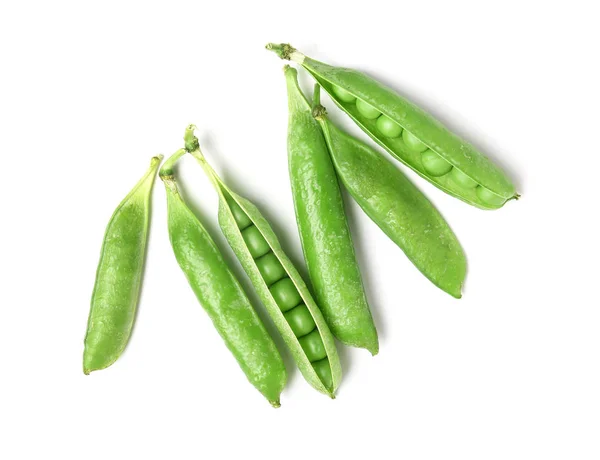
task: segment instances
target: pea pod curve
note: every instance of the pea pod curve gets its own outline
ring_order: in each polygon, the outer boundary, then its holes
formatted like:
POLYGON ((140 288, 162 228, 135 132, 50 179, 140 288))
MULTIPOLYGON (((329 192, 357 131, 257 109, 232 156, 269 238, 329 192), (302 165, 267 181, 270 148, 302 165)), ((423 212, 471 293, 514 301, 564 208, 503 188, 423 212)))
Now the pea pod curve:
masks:
POLYGON ((83 370, 85 374, 106 368, 113 364, 123 352, 129 340, 135 318, 142 278, 147 242, 150 208, 150 197, 157 170, 162 159, 160 155, 152 158, 148 170, 115 210, 106 229, 92 297, 84 345, 83 370))
POLYGON ((247 274, 298 366, 305 379, 317 390, 333 398, 341 380, 341 367, 333 337, 321 312, 312 297, 305 283, 283 250, 269 223, 251 202, 233 192, 220 178, 204 158, 197 139, 193 134, 196 126, 190 125, 186 131, 185 140, 186 150, 195 157, 215 187, 219 197, 219 225, 228 242, 247 274))
POLYGON ((318 103, 319 85, 315 89, 315 103, 313 114, 320 123, 336 170, 346 189, 365 212, 404 252, 412 262, 432 283, 456 298, 461 298, 461 289, 466 273, 466 261, 464 253, 456 237, 445 220, 427 198, 390 162, 368 145, 340 130, 327 119, 326 110, 318 103))
POLYGON ((366 297, 344 209, 344 205, 337 178, 320 125, 312 115, 312 107, 298 87, 297 70, 287 65, 284 69, 287 83, 289 112, 288 135, 288 152, 289 172, 296 215, 304 255, 317 300, 325 318, 334 335, 344 344, 368 349, 373 355, 377 354, 379 346, 377 333, 366 297))
POLYGON ((216 329, 235 358, 250 382, 261 392, 274 407, 280 407, 280 395, 285 385, 287 376, 284 364, 276 346, 250 302, 240 283, 227 265, 215 243, 202 224, 185 203, 179 192, 173 170, 173 165, 186 151, 182 148, 166 161, 160 172, 167 193, 169 238, 177 260, 197 298, 211 319, 216 329))
POLYGON ((391 89, 363 73, 352 69, 336 67, 311 59, 286 44, 268 44, 268 48, 284 59, 292 60, 305 68, 327 92, 338 107, 342 110, 367 134, 393 156, 445 192, 470 204, 483 209, 496 209, 502 207, 507 200, 519 198, 509 177, 495 164, 471 145, 457 136, 429 114, 391 89))

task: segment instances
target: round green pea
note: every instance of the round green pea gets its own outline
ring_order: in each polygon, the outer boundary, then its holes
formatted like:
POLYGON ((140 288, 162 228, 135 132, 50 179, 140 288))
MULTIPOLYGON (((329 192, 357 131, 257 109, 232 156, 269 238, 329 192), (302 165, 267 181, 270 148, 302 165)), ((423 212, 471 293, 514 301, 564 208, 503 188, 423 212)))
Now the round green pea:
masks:
POLYGON ((252 225, 252 222, 248 216, 235 201, 229 199, 228 203, 231 211, 239 229, 242 230, 252 225))
POLYGON ((378 110, 369 104, 360 99, 357 99, 356 104, 357 109, 365 118, 370 119, 374 119, 378 118, 381 114, 378 110))
POLYGON ((482 186, 478 186, 476 190, 476 194, 481 201, 487 204, 494 206, 501 206, 506 200, 502 197, 492 192, 488 189, 482 186))
POLYGON ((327 354, 322 340, 318 329, 315 329, 314 331, 305 336, 298 339, 301 346, 310 362, 313 362, 321 360, 327 356, 327 354))
POLYGON ((454 181, 459 185, 464 188, 470 189, 476 187, 478 184, 474 180, 464 173, 456 168, 451 169, 451 176, 454 181))
POLYGON ((411 133, 405 129, 402 133, 402 138, 407 147, 412 150, 416 152, 422 152, 426 150, 427 146, 423 143, 415 136, 411 133))
POLYGON ((448 173, 452 169, 452 165, 447 161, 439 155, 430 149, 426 149, 421 155, 421 160, 423 165, 425 169, 428 174, 434 177, 442 176, 448 173))
POLYGON ((290 326, 295 336, 300 337, 304 336, 311 332, 316 326, 315 322, 310 312, 305 304, 300 304, 283 315, 290 326))
POLYGON ((332 378, 331 367, 328 358, 326 358, 319 361, 312 363, 312 365, 316 373, 326 388, 332 388, 332 378))
POLYGON ((382 114, 377 120, 376 124, 378 129, 381 133, 387 137, 391 138, 395 138, 399 136, 402 132, 402 127, 388 117, 382 114))
POLYGON ((272 295, 280 309, 284 312, 290 310, 301 303, 302 299, 292 280, 288 276, 278 281, 269 288, 272 295))
POLYGON ((270 251, 270 247, 256 226, 252 225, 241 232, 244 240, 253 258, 257 258, 262 256, 270 251))
POLYGON ((334 85, 333 90, 336 95, 341 101, 346 102, 353 102, 356 98, 354 95, 342 88, 334 85))
POLYGON ((259 258, 255 262, 266 284, 269 286, 286 276, 286 273, 282 265, 279 260, 274 253, 271 251, 259 258))

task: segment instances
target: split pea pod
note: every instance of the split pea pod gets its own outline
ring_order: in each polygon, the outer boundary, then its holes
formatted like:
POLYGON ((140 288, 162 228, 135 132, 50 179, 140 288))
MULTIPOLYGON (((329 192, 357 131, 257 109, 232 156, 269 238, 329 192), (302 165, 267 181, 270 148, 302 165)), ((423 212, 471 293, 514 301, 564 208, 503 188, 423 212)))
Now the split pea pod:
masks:
POLYGON ((315 106, 312 113, 320 123, 336 170, 346 189, 365 212, 404 252, 411 261, 432 283, 456 298, 461 298, 461 289, 466 273, 466 261, 464 253, 456 237, 445 220, 426 197, 390 162, 368 145, 340 130, 327 119, 325 109, 319 105, 319 85, 315 89, 315 106))
POLYGON ((151 193, 157 170, 162 159, 160 155, 152 158, 148 170, 115 210, 106 229, 96 276, 84 345, 83 370, 85 374, 106 368, 113 364, 123 352, 129 340, 135 318, 142 278, 146 250, 149 222, 151 193))
POLYGON ((312 115, 312 108, 298 86, 296 69, 286 66, 284 70, 287 82, 289 113, 288 136, 288 162, 297 222, 305 258, 318 303, 333 334, 344 344, 368 349, 373 355, 377 354, 379 346, 377 333, 365 294, 345 213, 337 176, 334 169, 320 125, 312 115))
POLYGON ((280 407, 280 394, 286 384, 286 372, 283 361, 272 339, 265 328, 236 277, 228 267, 214 241, 180 195, 173 171, 173 165, 186 151, 182 148, 168 160, 160 171, 160 176, 165 186, 168 206, 168 227, 171 244, 178 262, 196 296, 212 321, 216 329, 235 358, 250 382, 261 392, 274 407, 280 407))
POLYGON ((244 269, 291 353, 305 379, 318 391, 333 397, 341 379, 341 367, 333 337, 322 314, 312 297, 305 283, 283 250, 269 223, 251 202, 233 192, 220 178, 206 161, 200 149, 197 139, 193 134, 195 128, 192 124, 185 132, 186 150, 192 154, 200 164, 212 182, 219 196, 219 226, 244 269))
POLYGON ((284 59, 292 60, 303 66, 329 94, 338 107, 342 110, 367 134, 393 156, 445 192, 470 204, 485 209, 498 209, 509 199, 519 198, 509 177, 495 164, 471 145, 460 138, 422 109, 371 77, 352 69, 336 67, 311 59, 286 44, 268 44, 268 48, 284 59))

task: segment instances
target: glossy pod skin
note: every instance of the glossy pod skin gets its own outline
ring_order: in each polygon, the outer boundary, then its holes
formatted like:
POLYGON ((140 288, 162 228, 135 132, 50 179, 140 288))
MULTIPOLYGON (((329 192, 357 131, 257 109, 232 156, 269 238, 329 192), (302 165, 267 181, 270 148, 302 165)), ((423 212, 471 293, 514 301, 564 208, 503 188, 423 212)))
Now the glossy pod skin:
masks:
POLYGON ((148 233, 150 209, 150 198, 155 178, 162 156, 152 157, 149 169, 116 209, 110 220, 106 230, 94 287, 84 345, 83 370, 86 375, 93 371, 107 368, 117 360, 127 345, 134 323, 141 285, 148 233))
POLYGON ((340 130, 327 119, 325 109, 317 104, 312 113, 320 123, 335 167, 339 177, 351 195, 370 218, 399 246, 418 269, 434 284, 449 294, 457 298, 461 298, 461 289, 466 273, 466 261, 464 253, 456 237, 444 219, 424 195, 390 162, 368 145, 340 130))
POLYGON ((214 241, 194 214, 188 207, 179 193, 172 167, 179 157, 185 154, 185 150, 181 149, 170 158, 161 169, 160 174, 166 189, 168 208, 168 226, 170 241, 178 263, 200 303, 209 316, 218 332, 253 386, 261 392, 274 407, 280 407, 280 395, 285 385, 287 376, 284 364, 275 344, 265 328, 236 277, 228 267, 214 241))
POLYGON ((289 172, 296 215, 304 255, 318 303, 333 334, 344 344, 368 349, 373 355, 377 354, 379 346, 377 333, 365 294, 345 213, 338 181, 320 125, 312 115, 312 108, 298 86, 296 69, 286 66, 284 70, 287 83, 289 112, 288 135, 288 152, 289 172))
POLYGON ((422 109, 374 79, 356 70, 331 66, 305 56, 290 46, 270 44, 268 48, 284 59, 290 59, 302 65, 328 93, 336 104, 376 142, 383 147, 393 156, 445 192, 470 204, 483 209, 496 209, 502 207, 507 200, 519 198, 510 179, 501 169, 471 145, 460 138, 422 109))
POLYGON ((341 380, 341 367, 333 337, 322 314, 297 270, 283 251, 277 238, 270 225, 254 205, 228 188, 206 161, 193 134, 195 128, 192 124, 186 131, 186 149, 195 157, 211 180, 219 196, 219 223, 222 231, 248 276, 306 380, 317 390, 333 398, 341 380))

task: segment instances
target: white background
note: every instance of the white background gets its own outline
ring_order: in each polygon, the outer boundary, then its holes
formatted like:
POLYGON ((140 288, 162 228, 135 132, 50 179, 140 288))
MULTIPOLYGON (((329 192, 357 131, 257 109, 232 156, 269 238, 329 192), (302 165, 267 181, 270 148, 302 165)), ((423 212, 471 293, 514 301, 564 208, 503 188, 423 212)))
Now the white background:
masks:
MULTIPOLYGON (((547 459, 600 459, 600 346, 598 210, 599 131, 598 12, 593 1, 548 2, 544 1, 282 2, 54 2, 5 1, 0 7, 0 154, 2 158, 0 256, 0 459, 260 458, 547 459), (286 157, 287 101, 281 60, 263 48, 268 41, 289 42, 313 58, 366 71, 427 108, 505 167, 524 196, 499 211, 484 212, 451 198, 409 172, 409 176, 438 207, 458 235, 468 257, 469 269, 463 300, 456 301, 430 284, 354 203, 349 205, 349 215, 368 294, 381 338, 381 353, 373 359, 365 350, 340 349, 345 375, 337 400, 331 401, 308 386, 286 356, 290 378, 279 409, 274 411, 244 377, 194 297, 176 263, 168 241, 163 186, 156 182, 146 273, 136 326, 127 350, 112 368, 84 377, 81 368, 84 332, 102 237, 112 211, 146 169, 150 156, 179 149, 186 124, 196 122, 206 156, 234 189, 260 206, 296 262, 302 261, 293 212, 286 157)), ((186 157, 179 171, 186 195, 241 276, 216 226, 216 196, 198 165, 186 157)), ((360 137, 365 137, 324 98, 333 119, 360 137)))

